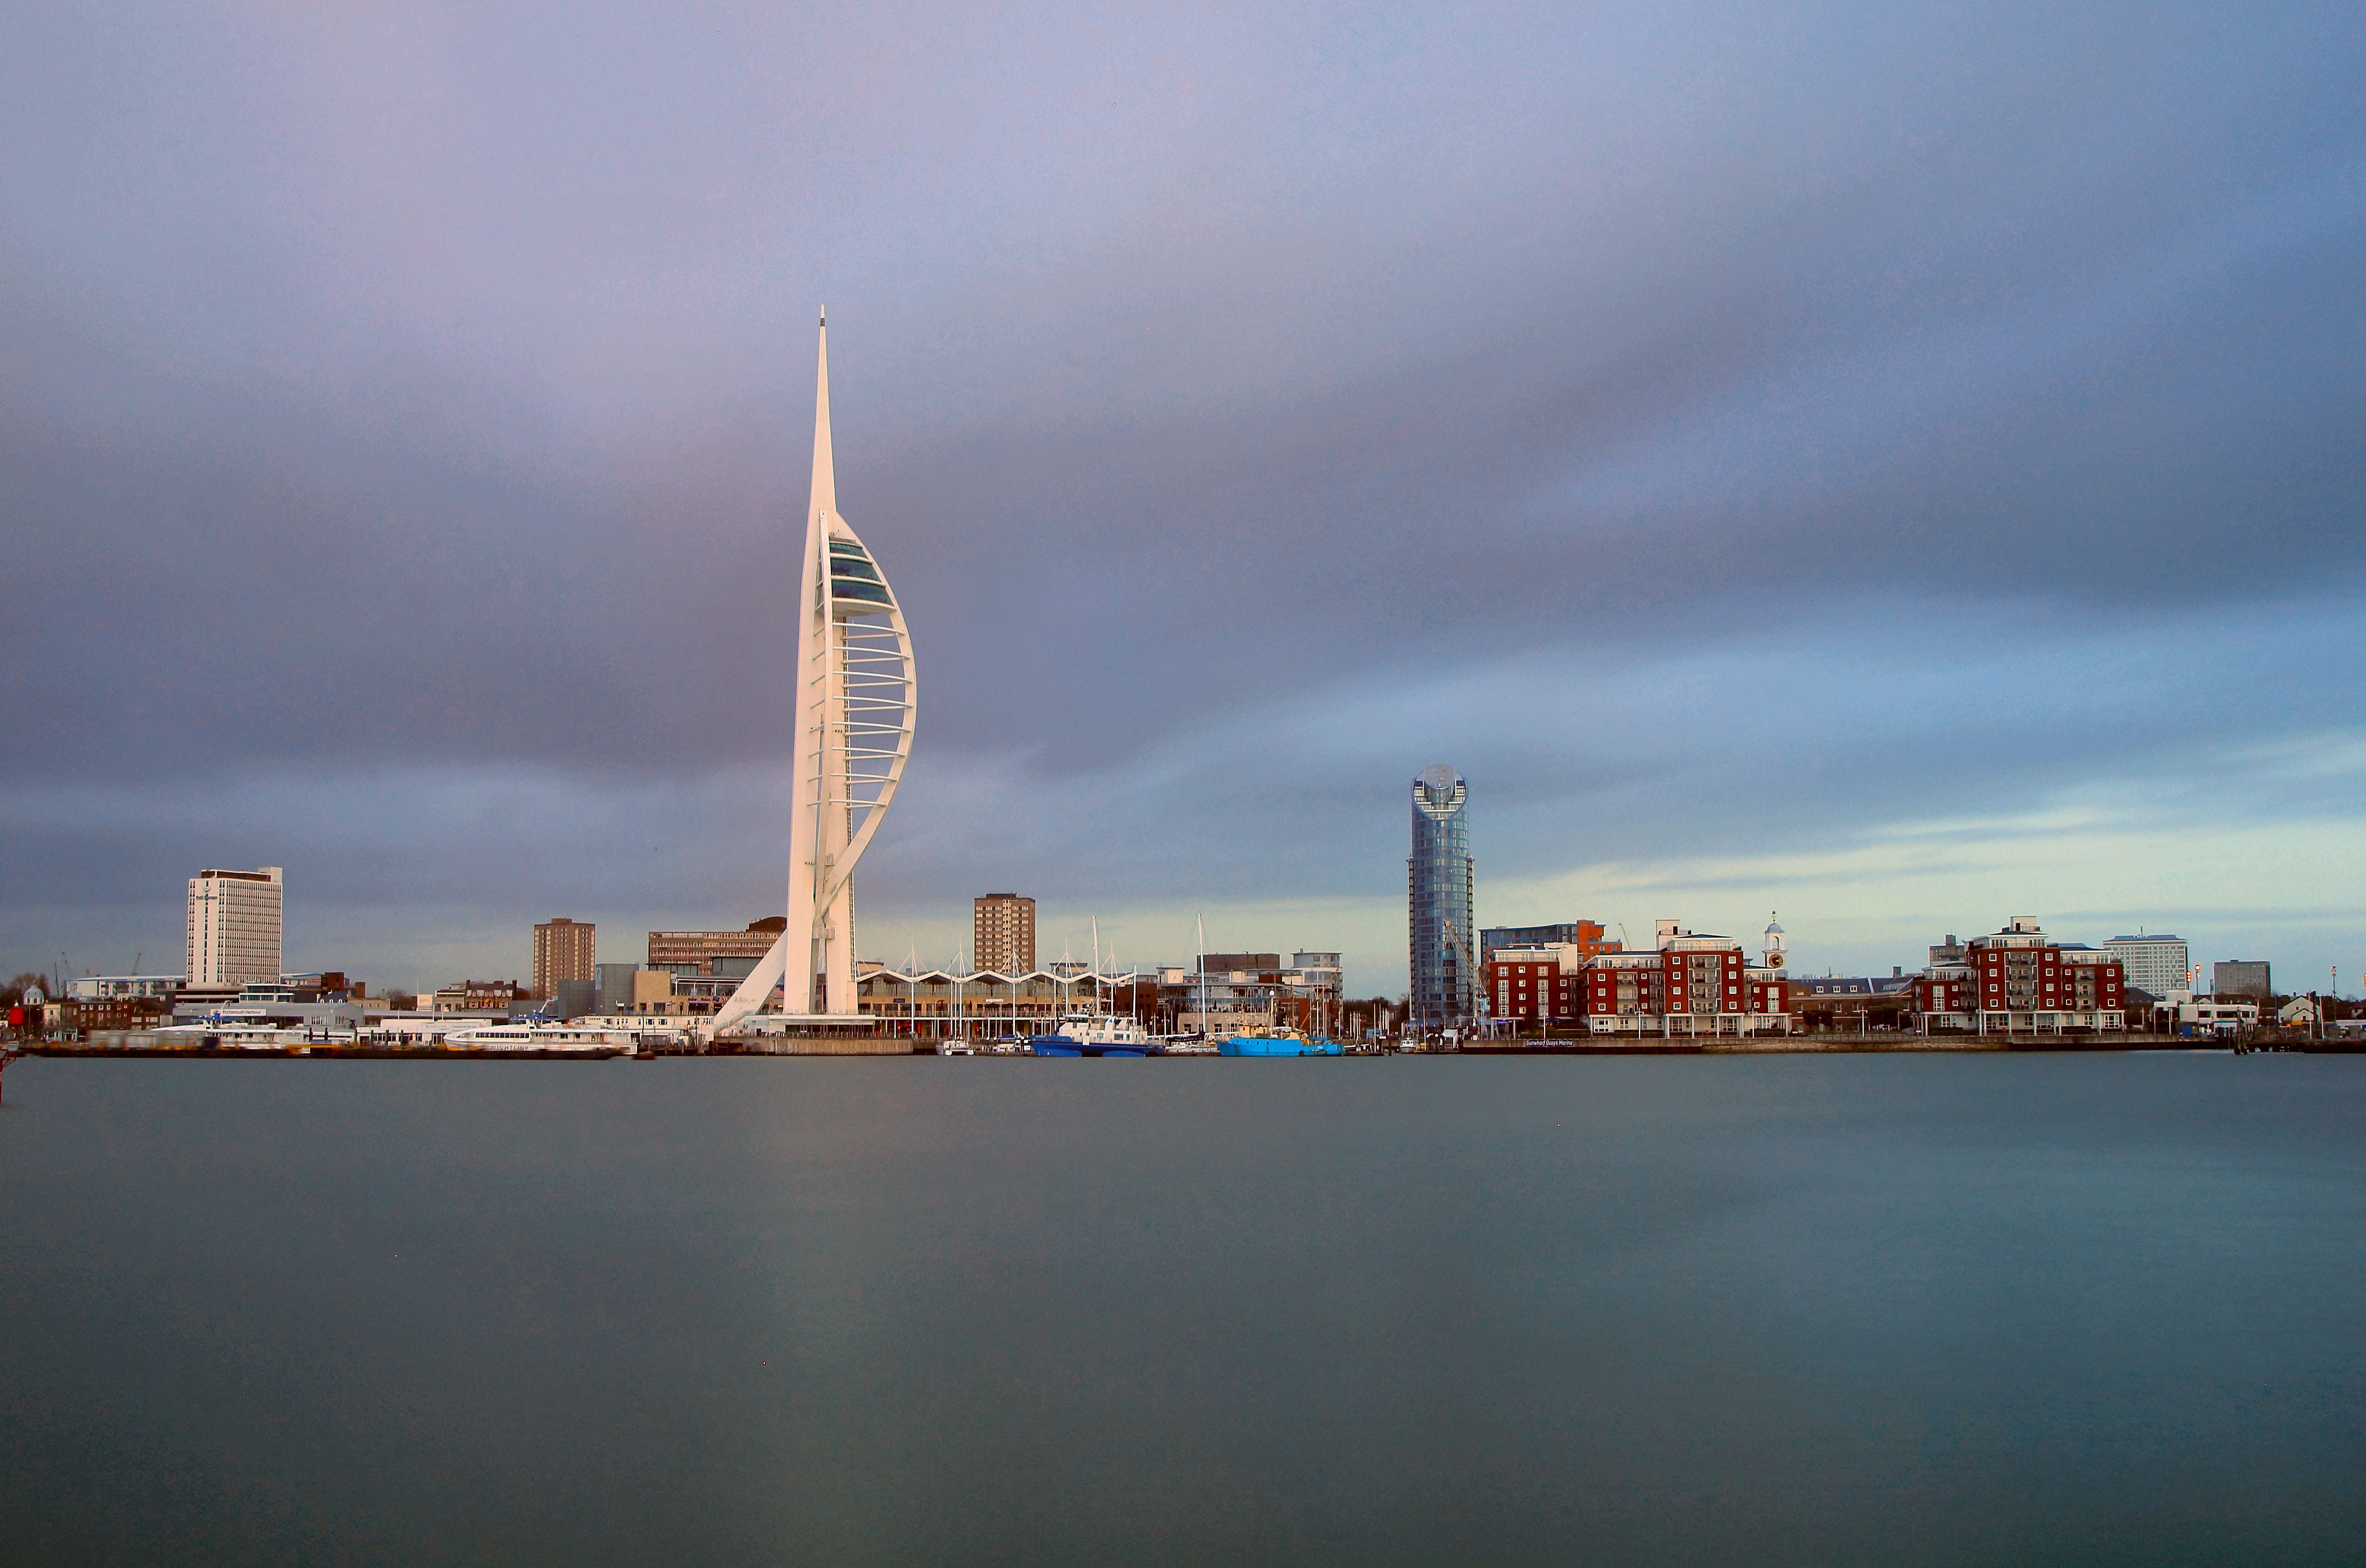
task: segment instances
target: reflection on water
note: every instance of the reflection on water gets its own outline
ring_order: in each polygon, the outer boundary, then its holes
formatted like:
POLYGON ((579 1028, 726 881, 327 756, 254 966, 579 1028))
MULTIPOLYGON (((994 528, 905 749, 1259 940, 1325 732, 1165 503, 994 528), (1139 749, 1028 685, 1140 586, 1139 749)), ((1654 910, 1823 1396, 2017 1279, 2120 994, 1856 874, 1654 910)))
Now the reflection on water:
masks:
POLYGON ((2352 1561, 2366 1530, 2364 1061, 2170 1054, 2153 1055, 1121 1062, 680 1061, 598 1065, 30 1062, 11 1075, 1 1119, 1 1506, 11 1561, 657 1562, 2159 1562, 2352 1561))

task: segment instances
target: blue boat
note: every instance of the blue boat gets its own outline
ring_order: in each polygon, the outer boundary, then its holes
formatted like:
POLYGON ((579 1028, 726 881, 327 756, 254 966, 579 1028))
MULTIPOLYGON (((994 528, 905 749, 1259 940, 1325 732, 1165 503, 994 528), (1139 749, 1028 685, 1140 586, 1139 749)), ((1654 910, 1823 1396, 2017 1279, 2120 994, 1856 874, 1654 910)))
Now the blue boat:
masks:
POLYGON ((1221 1043, 1220 1054, 1228 1056, 1262 1057, 1298 1057, 1344 1055, 1342 1047, 1338 1043, 1325 1039, 1310 1039, 1292 1033, 1234 1036, 1221 1043))

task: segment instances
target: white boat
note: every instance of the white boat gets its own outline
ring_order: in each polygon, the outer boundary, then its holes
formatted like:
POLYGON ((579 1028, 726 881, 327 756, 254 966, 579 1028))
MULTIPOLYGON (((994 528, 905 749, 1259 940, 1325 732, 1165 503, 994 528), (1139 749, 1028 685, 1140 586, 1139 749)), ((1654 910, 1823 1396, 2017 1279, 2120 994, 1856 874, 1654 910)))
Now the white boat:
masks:
POLYGON ((521 1021, 469 1026, 446 1032, 442 1043, 448 1047, 486 1053, 573 1056, 614 1056, 635 1051, 637 1042, 634 1033, 560 1022, 521 1021))
POLYGON ((233 1051, 243 1050, 283 1052, 310 1045, 350 1044, 355 1035, 244 1021, 202 1020, 187 1023, 168 1025, 142 1032, 152 1035, 157 1047, 233 1051))
POLYGON ((975 1056, 977 1053, 975 1046, 968 1041, 961 1039, 949 1039, 941 1043, 938 1054, 941 1055, 955 1055, 975 1056))
MULTIPOLYGON (((1110 1015, 1077 1015, 1064 1021, 1053 1038, 1071 1043, 1081 1055, 1151 1055, 1157 1050, 1157 1041, 1132 1019, 1110 1015)), ((1037 1055, 1045 1054, 1040 1039, 1034 1043, 1037 1055)))

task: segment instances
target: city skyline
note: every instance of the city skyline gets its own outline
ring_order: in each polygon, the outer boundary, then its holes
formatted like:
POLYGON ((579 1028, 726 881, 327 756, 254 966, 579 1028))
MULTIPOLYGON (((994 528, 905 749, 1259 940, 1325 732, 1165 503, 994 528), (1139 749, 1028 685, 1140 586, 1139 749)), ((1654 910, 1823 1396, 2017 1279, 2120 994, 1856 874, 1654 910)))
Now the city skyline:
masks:
POLYGON ((507 47, 501 6, 464 18, 226 16, 138 29, 64 10, 7 59, 11 234, 0 511, 20 547, 19 613, 1 626, 0 955, 111 971, 177 944, 179 887, 196 866, 286 865, 291 968, 369 960, 414 983, 521 966, 514 932, 559 907, 617 932, 742 922, 774 907, 790 717, 778 590, 798 494, 814 304, 840 310, 845 461, 931 657, 931 719, 862 892, 867 956, 954 949, 976 888, 1030 886, 1050 946, 1095 914, 1122 950, 1174 959, 1198 914, 1231 946, 1343 945, 1361 991, 1402 987, 1401 780, 1442 755, 1485 788, 1476 918, 1490 925, 1684 912, 1721 929, 1783 908, 1803 966, 1862 972, 2022 910, 2091 942, 2146 926, 2184 935, 2197 960, 2271 958, 2282 984, 2364 966, 2360 546, 2359 43, 2304 8, 2159 12, 2138 38, 2101 14, 2030 15, 2006 26, 1887 10, 1523 13, 1020 23, 982 55, 963 25, 770 23, 736 11, 649 36, 597 9, 535 51, 548 93, 527 103, 471 65, 507 47))

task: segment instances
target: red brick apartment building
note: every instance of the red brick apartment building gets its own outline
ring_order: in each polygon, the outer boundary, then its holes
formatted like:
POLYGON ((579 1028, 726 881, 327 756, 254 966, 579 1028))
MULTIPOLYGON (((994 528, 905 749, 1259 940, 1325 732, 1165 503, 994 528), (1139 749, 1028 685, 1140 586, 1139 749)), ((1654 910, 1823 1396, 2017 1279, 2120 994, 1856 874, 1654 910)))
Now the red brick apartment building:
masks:
POLYGON ((2124 972, 2121 961, 2085 944, 2055 942, 2045 936, 2034 918, 2016 916, 2000 931, 1970 940, 1960 961, 1933 964, 1913 985, 1921 1032, 2081 1033, 2126 1029, 2124 972))
POLYGON ((1488 998, 1493 1019, 1552 1024, 1572 1022, 1576 1018, 1574 965, 1583 957, 1572 952, 1570 943, 1546 946, 1500 949, 1487 965, 1488 998))
POLYGON ((1672 920, 1662 920, 1653 951, 1579 953, 1572 944, 1499 949, 1487 969, 1493 1017, 1525 1023, 1583 1025, 1590 1033, 1739 1034, 1791 1030, 1787 990, 1777 952, 1770 948, 1765 964, 1752 964, 1736 939, 1692 932, 1672 920))

